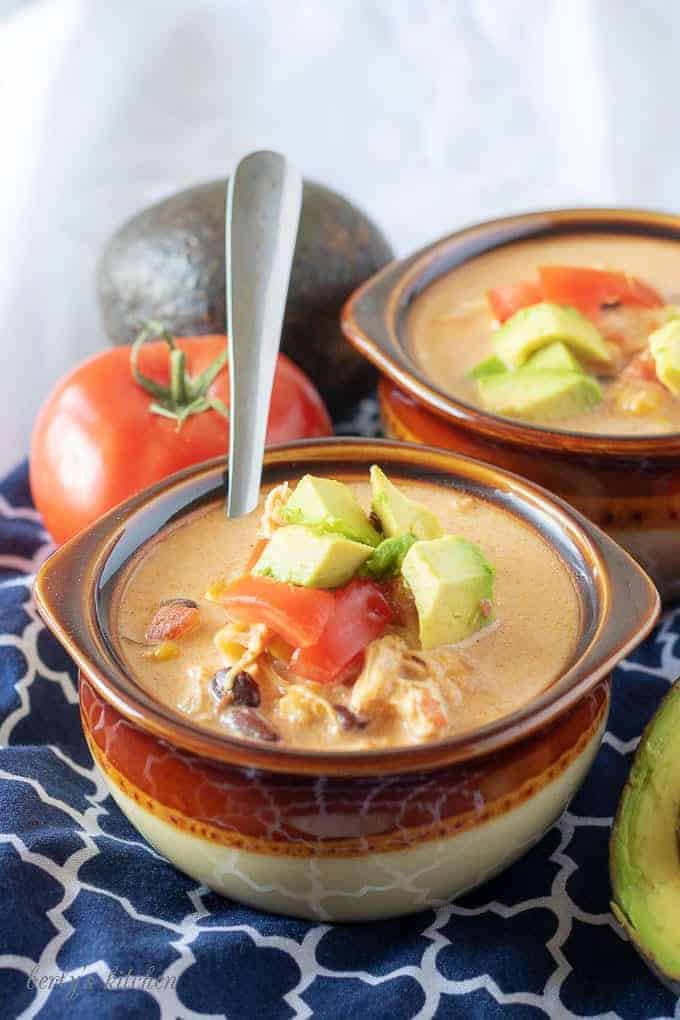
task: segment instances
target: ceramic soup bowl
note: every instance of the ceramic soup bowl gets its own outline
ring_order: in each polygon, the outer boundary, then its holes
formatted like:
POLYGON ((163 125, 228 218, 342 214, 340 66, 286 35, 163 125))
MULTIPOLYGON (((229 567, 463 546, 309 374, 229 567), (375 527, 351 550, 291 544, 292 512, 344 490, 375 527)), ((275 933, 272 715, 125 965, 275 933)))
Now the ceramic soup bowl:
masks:
POLYGON ((265 745, 200 728, 147 694, 124 666, 115 631, 112 606, 118 581, 138 549, 185 515, 223 499, 223 463, 208 462, 171 477, 114 510, 53 554, 38 574, 34 592, 42 616, 79 666, 82 721, 89 747, 118 804, 136 828, 179 869, 223 894, 265 910, 324 920, 371 920, 436 906, 488 879, 523 853, 558 817, 586 774, 603 736, 609 702, 611 668, 649 632, 658 615, 658 596, 649 579, 624 551, 568 506, 537 487, 503 471, 448 452, 398 443, 328 440, 271 448, 266 455, 264 483, 294 480, 307 471, 348 480, 364 477, 370 464, 378 461, 399 485, 414 480, 487 499, 539 532, 569 570, 578 597, 580 622, 578 643, 563 673, 541 695, 517 711, 479 729, 435 743, 366 751, 305 751, 280 744, 265 745))
POLYGON ((678 278, 680 279, 680 217, 628 210, 570 210, 519 215, 487 222, 456 232, 403 260, 389 265, 352 295, 344 308, 342 324, 346 337, 380 369, 384 377, 380 395, 384 427, 388 435, 456 450, 517 472, 559 494, 613 536, 645 567, 665 600, 680 598, 680 434, 611 436, 571 432, 498 417, 452 396, 424 372, 414 355, 408 332, 408 317, 414 303, 427 287, 466 262, 501 248, 528 241, 592 234, 655 238, 678 243, 678 278))

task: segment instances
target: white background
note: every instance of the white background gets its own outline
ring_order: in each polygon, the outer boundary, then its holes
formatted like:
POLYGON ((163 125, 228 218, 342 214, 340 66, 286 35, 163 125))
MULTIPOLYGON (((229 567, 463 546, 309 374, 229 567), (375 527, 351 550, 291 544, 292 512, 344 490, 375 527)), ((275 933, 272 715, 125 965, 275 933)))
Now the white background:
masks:
POLYGON ((137 209, 191 183, 226 174, 239 153, 257 147, 281 148, 310 176, 336 187, 372 213, 401 254, 461 224, 510 211, 570 204, 629 204, 674 210, 680 206, 680 5, 662 0, 479 0, 0 0, 0 407, 0 471, 26 453, 31 422, 42 397, 69 366, 105 344, 94 298, 94 259, 108 235, 137 209))

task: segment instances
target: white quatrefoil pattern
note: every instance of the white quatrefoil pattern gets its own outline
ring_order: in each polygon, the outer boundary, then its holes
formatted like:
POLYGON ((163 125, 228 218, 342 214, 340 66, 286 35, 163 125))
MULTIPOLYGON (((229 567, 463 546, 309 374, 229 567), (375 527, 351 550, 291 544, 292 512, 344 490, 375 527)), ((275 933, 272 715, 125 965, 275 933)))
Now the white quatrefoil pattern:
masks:
POLYGON ((680 670, 680 610, 668 613, 654 635, 617 672, 609 729, 592 772, 562 820, 526 856, 498 878, 454 904, 403 919, 369 925, 333 926, 264 915, 223 899, 175 871, 137 835, 115 805, 91 761, 80 730, 76 681, 72 664, 38 619, 31 598, 31 578, 50 546, 30 501, 24 466, 0 485, 0 1016, 98 1020, 135 1018, 339 1018, 361 1017, 406 1020, 449 1017, 530 1020, 541 1018, 680 1018, 680 1004, 654 979, 616 928, 608 904, 607 848, 611 819, 643 726, 680 670))

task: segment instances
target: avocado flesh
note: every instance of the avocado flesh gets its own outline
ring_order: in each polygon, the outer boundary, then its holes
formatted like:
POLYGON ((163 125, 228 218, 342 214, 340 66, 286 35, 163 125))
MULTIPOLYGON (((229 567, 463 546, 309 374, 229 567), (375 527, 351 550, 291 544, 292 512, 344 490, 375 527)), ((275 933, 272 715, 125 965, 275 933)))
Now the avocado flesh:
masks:
POLYGON ((369 522, 363 510, 351 490, 343 483, 336 480, 313 476, 308 474, 301 479, 285 505, 282 515, 288 524, 303 524, 317 527, 324 531, 338 533, 354 541, 374 546, 379 544, 381 537, 369 522))
POLYGON ((680 995, 680 854, 678 846, 678 823, 680 815, 680 683, 676 683, 665 698, 643 734, 628 780, 622 795, 612 833, 610 848, 610 871, 613 894, 612 909, 635 945, 656 971, 668 982, 675 983, 674 992, 680 995))
POLYGON ((612 362, 612 354, 598 329, 575 309, 546 302, 542 302, 519 310, 506 321, 493 335, 494 348, 497 355, 509 369, 517 369, 524 365, 533 354, 557 341, 564 343, 573 353, 602 366, 609 366, 612 362))
POLYGON ((680 319, 673 319, 665 325, 651 334, 649 338, 649 344, 659 379, 674 395, 680 395, 680 319))
MULTIPOLYGON (((527 369, 554 371, 569 371, 582 372, 581 365, 562 341, 555 341, 529 357, 524 366, 527 369)), ((508 370, 504 362, 497 355, 493 355, 480 362, 467 374, 470 379, 480 379, 493 375, 505 374, 508 370)))
POLYGON ((378 466, 374 465, 370 470, 370 478, 372 494, 372 509, 380 521, 385 536, 389 538, 405 534, 412 534, 418 539, 432 539, 440 537, 443 533, 443 529, 437 517, 422 504, 406 496, 392 483, 378 466))
POLYGON ((417 539, 412 534, 404 534, 383 540, 373 551, 371 556, 363 565, 360 571, 362 575, 378 580, 387 580, 395 577, 399 574, 405 555, 417 539))
POLYGON ((602 398, 601 388, 594 378, 581 372, 551 372, 534 370, 527 365, 522 369, 500 375, 493 375, 476 380, 483 407, 495 414, 529 420, 557 419, 585 412, 598 404, 602 398))
POLYGON ((505 364, 497 355, 493 355, 476 364, 468 373, 468 377, 472 379, 477 379, 492 375, 505 373, 508 370, 505 364))
POLYGON ((478 546, 466 539, 454 536, 447 536, 434 540, 416 542, 407 553, 402 564, 402 575, 414 597, 418 614, 421 647, 425 650, 447 644, 457 643, 491 622, 494 571, 478 546))
POLYGON ((275 531, 253 569, 252 574, 270 577, 275 580, 307 587, 332 588, 341 586, 348 582, 373 551, 371 546, 358 543, 337 534, 326 533, 301 525, 291 525, 280 528, 275 531))
POLYGON ((539 350, 528 359, 524 366, 525 370, 546 371, 569 371, 579 373, 583 372, 582 366, 563 341, 556 341, 539 350))

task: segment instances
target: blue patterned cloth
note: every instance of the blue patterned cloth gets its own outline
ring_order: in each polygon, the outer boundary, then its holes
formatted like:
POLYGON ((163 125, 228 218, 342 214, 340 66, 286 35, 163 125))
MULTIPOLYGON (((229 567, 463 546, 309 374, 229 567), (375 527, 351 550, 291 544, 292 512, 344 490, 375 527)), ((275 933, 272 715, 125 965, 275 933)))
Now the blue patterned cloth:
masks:
POLYGON ((399 920, 360 926, 331 926, 264 915, 221 898, 177 872, 144 843, 117 808, 92 763, 80 730, 75 673, 71 662, 37 618, 30 594, 32 575, 50 548, 30 500, 25 467, 20 467, 0 487, 0 1017, 81 1018, 304 1018, 493 1018, 585 1017, 666 1018, 680 1015, 679 1002, 654 979, 615 928, 608 906, 607 846, 611 821, 641 730, 680 668, 680 610, 670 613, 653 636, 617 672, 610 726, 593 770, 565 816, 534 849, 502 875, 454 905, 399 920))

